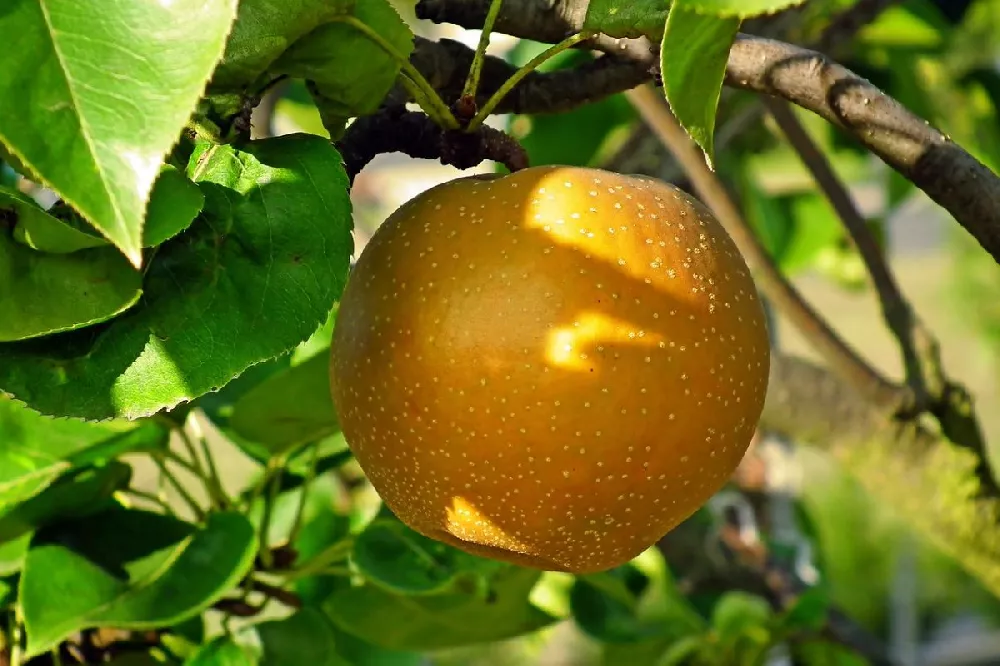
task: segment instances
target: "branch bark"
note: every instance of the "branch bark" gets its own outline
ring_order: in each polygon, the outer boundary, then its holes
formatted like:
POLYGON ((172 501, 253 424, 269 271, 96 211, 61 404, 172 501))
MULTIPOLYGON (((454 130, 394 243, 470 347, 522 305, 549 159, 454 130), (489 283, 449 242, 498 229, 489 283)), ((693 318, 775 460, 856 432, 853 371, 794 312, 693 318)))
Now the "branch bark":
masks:
POLYGON ((941 365, 938 343, 914 311, 898 285, 885 256, 868 224, 855 204, 845 184, 841 182, 830 163, 785 102, 768 96, 764 102, 777 124, 837 213, 848 232, 866 267, 879 300, 885 322, 898 341, 902 355, 908 383, 915 394, 917 411, 922 411, 934 401, 939 400, 946 383, 941 365))
MULTIPOLYGON (((730 86, 782 98, 819 115, 839 127, 911 181, 946 210, 1000 263, 1000 178, 970 154, 867 81, 818 52, 740 32, 729 54, 725 83, 730 86)), ((506 0, 495 25, 498 32, 549 43, 581 28, 587 3, 578 0, 506 0)), ((480 27, 490 0, 419 0, 417 7, 418 15, 434 21, 454 23, 468 28, 480 27)), ((647 69, 653 77, 659 57, 647 38, 629 40, 602 40, 596 46, 647 69)))
POLYGON ((898 516, 930 542, 962 564, 992 592, 1000 597, 1000 500, 994 490, 983 485, 976 470, 981 461, 973 451, 956 446, 918 424, 900 421, 879 411, 842 380, 820 366, 804 360, 777 353, 772 356, 770 387, 760 425, 761 429, 792 438, 797 442, 825 450, 858 480, 874 498, 893 508, 898 516))

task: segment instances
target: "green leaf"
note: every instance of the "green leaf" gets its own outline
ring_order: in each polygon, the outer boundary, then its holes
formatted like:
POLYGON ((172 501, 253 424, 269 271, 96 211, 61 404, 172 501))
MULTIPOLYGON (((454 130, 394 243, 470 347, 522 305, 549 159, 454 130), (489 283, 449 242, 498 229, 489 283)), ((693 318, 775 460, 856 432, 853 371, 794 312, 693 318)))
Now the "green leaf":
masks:
POLYGON ((476 578, 483 574, 500 569, 504 564, 470 555, 453 547, 421 535, 394 518, 380 519, 371 522, 362 533, 357 536, 352 554, 352 561, 365 578, 391 592, 407 595, 439 594, 456 588, 460 578, 476 578))
POLYGON ((346 280, 353 243, 348 181, 339 153, 323 138, 304 134, 283 136, 250 143, 243 151, 224 144, 199 153, 191 168, 206 198, 204 214, 186 232, 161 246, 146 275, 143 304, 99 330, 53 336, 36 342, 0 345, 0 387, 39 411, 91 419, 144 417, 220 388, 250 366, 287 352, 312 334, 325 321, 346 280))
POLYGON ((751 629, 767 626, 773 615, 771 608, 763 598, 751 594, 737 591, 729 591, 721 597, 714 608, 711 620, 712 627, 719 635, 722 640, 729 640, 751 629))
POLYGON ((664 24, 670 4, 670 0, 590 0, 584 22, 583 28, 604 33, 614 37, 634 38, 644 36, 657 40, 663 35, 664 24))
POLYGON ((679 123, 702 149, 711 169, 713 161, 715 119, 729 52, 740 25, 740 19, 701 14, 681 7, 676 1, 671 7, 667 18, 661 46, 661 71, 665 96, 679 123))
MULTIPOLYGON (((204 198, 199 188, 173 166, 165 165, 156 181, 149 201, 143 233, 143 247, 155 247, 184 230, 192 223, 203 206, 204 198)), ((66 206, 67 215, 61 218, 45 213, 36 204, 33 210, 22 208, 14 232, 14 239, 34 249, 51 253, 68 253, 93 247, 108 246, 108 242, 94 230, 73 211, 66 206)), ((5 193, 0 189, 0 203, 5 193)))
POLYGON ((682 666, 687 663, 700 652, 705 643, 706 637, 698 635, 686 636, 673 643, 663 654, 656 663, 656 666, 682 666))
POLYGON ((782 621, 785 628, 794 631, 804 630, 809 631, 818 631, 825 625, 830 604, 829 595, 825 589, 818 587, 813 587, 801 594, 792 607, 785 612, 782 621))
POLYGON ((8 579, 0 578, 0 609, 6 609, 16 601, 16 588, 14 582, 8 579))
MULTIPOLYGON (((17 341, 85 327, 108 320, 131 308, 142 295, 142 275, 116 250, 110 247, 89 249, 71 254, 52 254, 36 251, 15 240, 0 223, 0 342, 17 341)), ((0 190, 0 217, 14 209, 17 218, 39 221, 52 227, 63 227, 71 233, 76 233, 29 201, 21 200, 12 190, 0 190)))
POLYGON ((86 222, 76 220, 76 214, 58 205, 47 211, 30 198, 14 189, 0 188, 0 215, 5 213, 14 224, 12 238, 19 243, 33 249, 43 252, 55 254, 64 254, 90 248, 108 246, 108 241, 88 230, 86 222))
POLYGON ((394 650, 378 646, 336 628, 335 632, 339 654, 343 656, 353 666, 427 666, 427 657, 420 652, 394 650))
POLYGON ((82 469, 59 480, 34 497, 0 515, 0 543, 17 539, 55 521, 84 516, 101 508, 113 493, 126 487, 131 479, 132 469, 130 465, 115 461, 102 466, 82 469))
POLYGON ((583 632, 603 642, 632 642, 655 636, 658 632, 658 623, 644 621, 636 615, 636 597, 648 582, 642 574, 632 566, 626 565, 597 575, 578 578, 571 591, 570 606, 574 620, 583 632))
POLYGON ((105 462, 119 455, 133 451, 157 449, 165 445, 168 434, 161 425, 150 422, 136 423, 114 422, 95 424, 72 420, 45 417, 10 399, 0 396, 0 512, 6 511, 12 506, 27 500, 41 492, 63 473, 77 467, 105 462))
POLYGON ((204 196, 198 187, 181 172, 172 166, 166 165, 162 170, 154 186, 149 203, 145 225, 143 231, 143 247, 149 248, 158 246, 167 240, 176 236, 191 225, 204 205, 204 196))
POLYGON ((322 351, 313 357, 274 375, 259 384, 245 394, 235 403, 229 424, 233 431, 243 438, 264 444, 275 454, 307 442, 318 440, 336 433, 340 428, 332 400, 329 383, 329 351, 322 351))
POLYGON ((556 619, 529 603, 529 594, 541 575, 539 571, 516 567, 504 567, 491 579, 490 594, 487 598, 467 593, 455 593, 413 596, 395 595, 377 586, 365 585, 336 590, 323 604, 324 610, 341 629, 375 645, 398 650, 432 650, 500 641, 535 631, 553 623, 556 619))
POLYGON ((157 513, 116 508, 84 518, 51 526, 36 533, 25 561, 20 588, 29 657, 44 652, 73 632, 96 626, 136 629, 156 628, 181 622, 211 605, 244 576, 254 561, 256 540, 253 527, 244 516, 233 513, 213 513, 202 528, 157 513))
POLYGON ((258 666, 258 661, 251 653, 249 649, 237 643, 227 636, 219 636, 204 645, 194 654, 184 662, 184 666, 258 666))
POLYGON ((253 83, 297 40, 338 15, 350 13, 356 0, 241 0, 238 12, 226 45, 224 54, 212 77, 210 89, 214 91, 244 91, 249 84, 253 83))
POLYGON ((0 577, 9 576, 18 572, 21 570, 32 534, 26 533, 15 539, 7 541, 0 542, 0 577))
POLYGON ((262 651, 259 666, 353 666, 338 654, 335 628, 329 619, 320 610, 306 607, 284 619, 264 622, 254 626, 262 651))
POLYGON ((147 201, 164 158, 177 139, 225 47, 226 37, 236 13, 237 0, 149 2, 138 5, 132 0, 104 0, 97 11, 92 5, 72 0, 17 0, 0 15, 0 33, 15 38, 15 46, 5 51, 4 69, 0 73, 0 140, 27 170, 73 206, 138 267, 141 260, 142 231, 147 201))
MULTIPOLYGON (((374 112, 395 82, 400 69, 400 62, 355 27, 343 22, 331 22, 320 27, 295 43, 273 65, 272 72, 309 80, 321 97, 316 101, 322 115, 357 116, 374 112)), ((371 29, 387 42, 400 58, 408 59, 413 49, 413 35, 409 27, 387 0, 364 0, 355 4, 353 17, 371 29)))
POLYGON ((802 4, 807 0, 674 0, 674 5, 690 10, 705 14, 709 14, 721 17, 747 18, 771 14, 802 4))

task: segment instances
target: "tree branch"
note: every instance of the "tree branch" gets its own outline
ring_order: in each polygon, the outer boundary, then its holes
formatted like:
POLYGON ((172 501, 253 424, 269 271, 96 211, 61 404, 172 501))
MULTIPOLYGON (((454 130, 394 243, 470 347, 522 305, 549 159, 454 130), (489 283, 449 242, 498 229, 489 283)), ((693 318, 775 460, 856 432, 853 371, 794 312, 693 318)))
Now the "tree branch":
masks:
POLYGON ((766 96, 764 102, 779 127, 837 213, 853 241, 866 267, 879 299, 884 319, 900 346, 908 383, 915 394, 917 411, 923 411, 934 401, 940 400, 946 382, 942 370, 938 343, 914 311, 899 287, 881 248, 845 186, 834 171, 830 163, 785 102, 766 96))
POLYGON ((352 182, 358 173, 379 154, 401 152, 415 158, 438 159, 443 163, 465 169, 475 166, 486 160, 495 160, 514 172, 528 166, 527 154, 517 142, 501 131, 487 126, 481 126, 473 132, 452 131, 441 128, 422 112, 405 111, 402 107, 390 107, 374 114, 359 118, 350 125, 336 145, 344 160, 346 170, 352 182))
MULTIPOLYGON (((815 113, 841 128, 911 181, 946 210, 1000 263, 1000 178, 981 162, 867 81, 818 52, 740 32, 730 52, 725 79, 726 85, 780 97, 815 113)), ((550 42, 582 27, 587 3, 580 0, 509 0, 504 3, 495 30, 518 37, 550 42)), ((489 0, 419 0, 417 7, 418 15, 433 21, 455 23, 469 28, 481 26, 489 0)), ((647 39, 633 40, 605 40, 596 42, 597 47, 655 73, 659 55, 647 39)))
POLYGON ((709 169, 699 149, 680 126, 658 92, 647 85, 630 91, 628 97, 640 114, 683 167, 700 197, 713 211, 735 242, 746 259, 762 292, 805 334, 813 345, 834 368, 836 372, 850 381, 855 388, 882 407, 895 413, 911 402, 907 391, 890 383, 849 347, 781 273, 727 192, 716 174, 709 169))

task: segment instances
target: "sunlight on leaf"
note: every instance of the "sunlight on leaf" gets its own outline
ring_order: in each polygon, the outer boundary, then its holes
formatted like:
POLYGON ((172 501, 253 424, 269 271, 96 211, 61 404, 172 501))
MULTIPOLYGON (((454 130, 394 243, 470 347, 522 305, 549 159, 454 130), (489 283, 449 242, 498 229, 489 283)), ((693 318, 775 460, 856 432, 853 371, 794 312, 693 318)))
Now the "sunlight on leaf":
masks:
POLYGON ((141 261, 141 241, 147 201, 165 155, 175 143, 224 48, 226 37, 236 13, 237 0, 174 0, 170 3, 129 0, 102 0, 99 9, 91 3, 68 0, 17 0, 0 14, 0 34, 14 38, 15 44, 4 51, 4 65, 0 72, 0 140, 32 174, 67 201, 138 266, 141 261))

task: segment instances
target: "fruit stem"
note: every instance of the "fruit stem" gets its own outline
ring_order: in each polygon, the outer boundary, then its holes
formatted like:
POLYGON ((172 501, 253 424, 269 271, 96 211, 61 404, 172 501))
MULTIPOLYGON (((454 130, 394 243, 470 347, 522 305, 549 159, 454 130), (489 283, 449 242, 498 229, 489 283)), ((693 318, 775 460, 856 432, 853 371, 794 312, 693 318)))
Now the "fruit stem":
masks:
POLYGON ((568 49, 580 43, 593 38, 597 34, 592 31, 584 31, 569 37, 547 49, 530 60, 520 68, 495 91, 467 126, 467 130, 471 131, 481 125, 508 93, 526 77, 546 61, 568 49))
POLYGON ((492 0, 484 24, 463 90, 462 96, 474 98, 476 94, 483 65, 491 34, 502 4, 503 0, 492 0))
POLYGON ((451 111, 435 90, 422 74, 413 66, 409 59, 401 54, 386 40, 368 25, 353 16, 339 16, 334 19, 335 22, 341 22, 351 26, 363 34, 397 62, 401 69, 400 77, 403 84, 421 107, 436 123, 447 129, 459 129, 459 124, 451 111))

